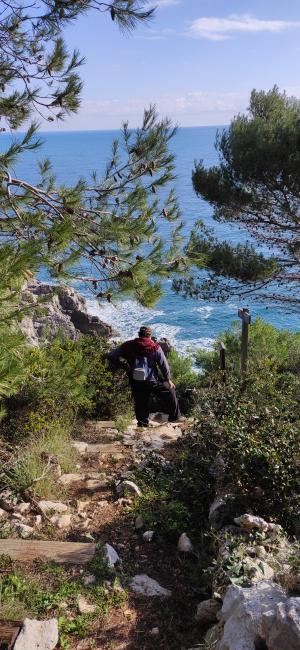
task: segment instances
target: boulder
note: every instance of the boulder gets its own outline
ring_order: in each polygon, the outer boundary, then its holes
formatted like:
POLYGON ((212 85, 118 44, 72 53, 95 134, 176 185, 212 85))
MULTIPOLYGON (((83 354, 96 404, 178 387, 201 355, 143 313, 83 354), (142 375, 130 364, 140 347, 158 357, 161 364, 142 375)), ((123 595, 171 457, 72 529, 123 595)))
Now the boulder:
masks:
POLYGON ((182 533, 179 538, 177 546, 178 550, 185 553, 189 553, 192 552, 193 548, 192 542, 186 533, 182 533))
POLYGON ((115 550, 110 544, 106 543, 103 548, 103 555, 105 560, 107 564, 110 568, 113 568, 116 563, 121 561, 119 556, 117 552, 115 550))
POLYGON ((58 620, 54 618, 48 620, 40 621, 32 619, 25 619, 21 630, 14 645, 14 650, 53 650, 57 646, 59 637, 58 630, 58 620))
POLYGON ((29 513, 31 508, 31 504, 28 502, 21 502, 14 507, 14 512, 17 512, 21 514, 22 515, 29 513))
POLYGON ((144 574, 140 574, 135 576, 131 581, 129 586, 136 594, 143 595, 149 597, 171 597, 171 592, 163 587, 155 580, 144 574))
POLYGON ((282 530, 281 526, 273 523, 266 522, 263 518, 246 513, 234 519, 234 522, 239 525, 242 529, 248 533, 252 532, 252 530, 258 530, 262 532, 267 532, 275 535, 282 530))
POLYGON ((77 600, 78 610, 80 614, 94 614, 97 609, 96 605, 91 605, 88 601, 84 596, 80 595, 79 595, 77 600))
POLYGON ((59 286, 41 282, 34 279, 25 285, 21 295, 21 307, 31 305, 39 308, 34 310, 32 315, 24 317, 19 325, 31 346, 38 347, 41 339, 50 342, 61 330, 67 338, 74 340, 78 339, 81 333, 108 338, 117 334, 110 326, 103 322, 96 316, 88 314, 85 299, 71 287, 59 286))
POLYGON ((218 646, 218 650, 255 650, 258 641, 264 639, 262 622, 265 614, 274 611, 278 604, 285 602, 286 598, 284 590, 278 585, 270 581, 261 581, 256 585, 248 588, 244 588, 234 585, 230 586, 226 592, 220 617, 220 622, 224 624, 224 628, 222 637, 218 646))
POLYGON ((72 515, 70 514, 62 514, 60 515, 56 515, 52 516, 50 520, 53 525, 62 530, 67 529, 71 526, 72 520, 72 515))
POLYGON ((147 542, 151 542, 153 538, 154 534, 154 531, 148 530, 143 533, 143 539, 147 542))
POLYGON ((83 441, 79 441, 73 440, 71 443, 72 447, 73 447, 77 450, 79 454, 84 455, 87 451, 88 445, 89 444, 83 441))
POLYGON ((85 479, 83 474, 69 473, 68 474, 64 474, 59 478, 59 482, 64 486, 67 487, 75 483, 77 483, 85 479))
POLYGON ((144 521, 142 516, 140 515, 138 515, 135 520, 135 527, 137 530, 142 529, 144 525, 144 521))
POLYGON ((217 621, 217 614, 221 608, 221 603, 213 598, 202 601, 197 607, 197 611, 195 616, 195 620, 200 623, 204 625, 217 621))
POLYGON ((283 648, 290 650, 299 650, 300 646, 300 597, 290 597, 285 602, 276 604, 275 609, 264 613, 262 617, 262 621, 261 625, 263 637, 268 648, 272 650, 283 650, 283 648))
POLYGON ((68 506, 62 502, 58 502, 46 500, 42 500, 38 502, 38 506, 41 512, 46 515, 53 512, 58 513, 62 513, 67 512, 68 508, 68 506))
POLYGON ((16 531, 20 536, 23 539, 28 539, 34 532, 34 528, 23 523, 17 520, 12 520, 11 522, 14 526, 16 530, 16 531))

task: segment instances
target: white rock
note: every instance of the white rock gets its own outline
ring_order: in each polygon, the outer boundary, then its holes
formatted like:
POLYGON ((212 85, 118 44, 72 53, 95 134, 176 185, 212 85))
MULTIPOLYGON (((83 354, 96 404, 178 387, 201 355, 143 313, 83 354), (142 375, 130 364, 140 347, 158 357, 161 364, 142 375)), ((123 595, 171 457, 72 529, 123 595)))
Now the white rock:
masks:
POLYGON ((141 496, 142 493, 139 487, 132 481, 128 480, 123 481, 117 485, 116 489, 118 494, 120 495, 130 493, 128 494, 133 494, 139 496, 141 496))
POLYGON ((58 624, 57 619, 53 619, 41 621, 28 619, 25 619, 20 633, 14 645, 14 650, 53 650, 57 646, 59 637, 58 630, 58 624))
POLYGON ((77 501, 77 510, 78 514, 80 514, 86 511, 87 507, 89 506, 90 502, 89 500, 85 501, 77 501))
POLYGON ((269 532, 275 535, 279 533, 282 529, 279 525, 271 523, 266 522, 263 518, 259 517, 247 513, 243 515, 234 519, 234 522, 240 526, 244 530, 247 532, 250 532, 255 529, 259 530, 263 532, 269 532))
POLYGON ((84 455, 87 451, 88 445, 89 444, 83 441, 77 441, 73 440, 71 444, 79 453, 80 454, 84 455))
POLYGON ((274 611, 265 612, 262 617, 262 626, 263 638, 265 639, 267 647, 273 650, 299 650, 300 646, 300 597, 292 597, 287 599, 284 603, 278 603, 274 611))
POLYGON ((255 547, 255 552, 257 557, 260 558, 264 558, 267 554, 266 550, 265 550, 264 546, 260 545, 259 545, 255 547))
POLYGON ((52 516, 50 520, 52 524, 58 528, 59 529, 66 529, 70 527, 72 522, 72 515, 70 514, 64 514, 60 515, 56 515, 52 516))
POLYGON ((151 597, 157 596, 162 597, 167 597, 171 596, 171 591, 164 588, 155 580, 144 574, 134 576, 130 583, 130 587, 135 593, 146 596, 151 597))
POLYGON ((195 617, 196 621, 202 624, 214 623, 217 619, 217 614, 221 607, 221 603, 216 600, 212 598, 201 602, 197 607, 197 611, 195 617))
POLYGON ((34 528, 23 523, 17 520, 12 520, 12 522, 11 522, 14 526, 16 530, 21 537, 21 538, 26 539, 30 537, 34 532, 34 528))
POLYGON ((6 511, 1 508, 0 509, 0 518, 6 517, 7 515, 7 511, 6 511))
POLYGON ((22 503, 16 505, 14 509, 14 511, 23 515, 29 513, 29 512, 31 508, 31 504, 26 502, 22 502, 22 503))
POLYGON ((177 546, 178 550, 185 553, 189 553, 192 552, 193 548, 192 542, 186 533, 182 533, 179 538, 177 546))
POLYGON ((220 622, 225 624, 222 638, 217 650, 255 650, 255 643, 258 637, 263 638, 262 633, 262 618, 265 613, 274 610, 277 604, 286 600, 285 593, 281 587, 274 583, 266 581, 261 581, 257 585, 247 588, 243 588, 233 585, 228 588, 224 600, 220 618, 220 622))
POLYGON ((85 479, 83 474, 70 473, 68 474, 64 474, 59 478, 59 482, 64 486, 68 486, 81 481, 85 479))
POLYGON ((145 531, 143 534, 143 539, 147 542, 151 542, 153 538, 154 534, 154 531, 145 531))
POLYGON ((62 513, 67 512, 68 508, 69 507, 65 504, 61 502, 50 501, 46 500, 42 500, 38 502, 38 506, 41 511, 46 515, 52 512, 58 513, 62 513))
POLYGON ((93 491, 101 490, 106 487, 107 483, 107 480, 101 480, 97 479, 93 478, 95 479, 90 479, 86 480, 85 484, 85 488, 88 490, 93 491))
POLYGON ((101 500, 97 502, 97 506, 103 508, 101 507, 105 507, 109 505, 109 502, 106 500, 101 500))
POLYGON ((35 525, 36 527, 40 527, 42 524, 42 516, 40 515, 36 515, 35 520, 35 525))
POLYGON ((135 527, 136 529, 140 529, 143 528, 144 522, 143 517, 140 515, 139 514, 136 518, 135 523, 135 527))
POLYGON ((103 555, 109 567, 112 568, 116 563, 121 561, 119 556, 117 552, 115 550, 110 544, 106 543, 103 548, 103 555))
POLYGON ((94 605, 90 604, 84 596, 80 595, 79 595, 77 600, 78 608, 80 614, 94 614, 97 609, 96 605, 94 605))
POLYGON ((155 637, 159 636, 160 632, 159 628, 157 627, 153 627, 150 631, 150 636, 155 637))
POLYGON ((87 575, 83 577, 83 582, 85 586, 92 585, 90 584, 95 584, 96 580, 96 577, 92 574, 87 574, 87 575))

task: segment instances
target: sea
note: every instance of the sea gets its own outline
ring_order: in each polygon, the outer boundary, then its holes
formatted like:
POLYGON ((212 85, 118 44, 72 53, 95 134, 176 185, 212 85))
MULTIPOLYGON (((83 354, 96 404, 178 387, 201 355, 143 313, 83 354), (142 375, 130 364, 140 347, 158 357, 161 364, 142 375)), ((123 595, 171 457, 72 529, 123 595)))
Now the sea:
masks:
MULTIPOLYGON (((286 328, 294 331, 299 329, 299 314, 271 302, 260 303, 250 299, 247 303, 234 298, 224 303, 200 300, 186 299, 174 293, 172 289, 172 281, 164 282, 164 294, 154 308, 148 309, 138 304, 135 300, 128 298, 121 300, 115 305, 98 302, 82 287, 76 287, 85 295, 89 311, 114 327, 122 339, 134 336, 141 324, 151 324, 157 337, 167 337, 181 354, 191 354, 198 348, 211 349, 217 337, 226 329, 230 328, 233 321, 238 321, 237 312, 239 307, 249 307, 252 315, 252 321, 259 317, 280 328, 286 328)), ((14 171, 30 182, 37 181, 37 161, 48 157, 53 165, 58 181, 65 184, 73 184, 80 177, 88 177, 95 170, 101 175, 109 158, 112 141, 120 135, 118 131, 101 131, 63 132, 42 132, 43 147, 36 153, 27 152, 18 163, 14 171)), ((197 197, 193 190, 191 176, 195 160, 202 159, 207 166, 217 163, 218 155, 214 145, 217 131, 226 127, 213 127, 179 128, 172 142, 171 146, 176 156, 176 175, 175 186, 184 223, 184 233, 187 237, 195 222, 200 219, 207 225, 215 228, 217 236, 235 243, 247 240, 247 233, 242 229, 225 224, 216 223, 213 219, 211 206, 197 197)), ((6 148, 10 135, 1 133, 0 150, 6 148)))

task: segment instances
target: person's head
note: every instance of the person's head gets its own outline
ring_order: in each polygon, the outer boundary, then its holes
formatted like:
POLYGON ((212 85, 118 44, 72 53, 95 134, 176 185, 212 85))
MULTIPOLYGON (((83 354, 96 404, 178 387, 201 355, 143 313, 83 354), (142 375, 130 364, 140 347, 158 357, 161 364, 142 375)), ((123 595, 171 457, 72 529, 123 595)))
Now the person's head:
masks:
POLYGON ((151 338, 152 334, 152 330, 151 327, 144 325, 146 326, 141 326, 138 334, 140 338, 151 338))

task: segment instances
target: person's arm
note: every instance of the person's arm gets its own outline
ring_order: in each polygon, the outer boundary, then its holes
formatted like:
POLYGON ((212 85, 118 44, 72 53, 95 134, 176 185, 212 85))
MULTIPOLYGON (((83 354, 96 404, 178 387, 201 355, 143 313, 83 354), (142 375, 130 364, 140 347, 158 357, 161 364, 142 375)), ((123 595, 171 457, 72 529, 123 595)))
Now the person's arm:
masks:
POLYGON ((176 388, 174 384, 171 380, 171 373, 169 365, 165 355, 162 349, 160 347, 157 351, 157 364, 163 376, 163 378, 164 382, 168 384, 168 388, 173 389, 171 388, 176 388))
POLYGON ((128 364, 121 360, 123 357, 123 346, 121 345, 114 349, 109 352, 107 356, 108 360, 110 363, 112 367, 112 369, 116 369, 121 368, 128 372, 128 364))

